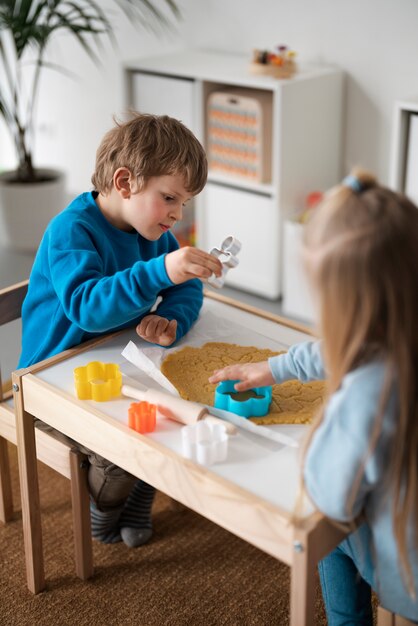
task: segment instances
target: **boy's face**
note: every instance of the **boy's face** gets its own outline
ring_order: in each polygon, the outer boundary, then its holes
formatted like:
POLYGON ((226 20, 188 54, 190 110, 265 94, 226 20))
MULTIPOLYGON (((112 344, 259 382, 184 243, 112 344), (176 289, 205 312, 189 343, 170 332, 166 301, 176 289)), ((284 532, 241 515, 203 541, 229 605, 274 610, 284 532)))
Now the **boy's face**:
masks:
POLYGON ((178 174, 151 177, 142 191, 131 194, 123 200, 122 218, 127 226, 134 229, 147 239, 152 241, 160 239, 161 235, 171 229, 177 221, 182 219, 183 206, 191 198, 191 194, 185 189, 183 177, 178 174))

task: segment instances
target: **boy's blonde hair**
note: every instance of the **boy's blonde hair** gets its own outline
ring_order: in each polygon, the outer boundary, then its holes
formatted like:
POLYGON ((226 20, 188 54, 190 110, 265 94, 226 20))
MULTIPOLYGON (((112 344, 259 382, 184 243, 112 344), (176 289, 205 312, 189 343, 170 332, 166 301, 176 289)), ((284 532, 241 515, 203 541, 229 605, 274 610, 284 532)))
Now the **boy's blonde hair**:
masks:
MULTIPOLYGON (((347 185, 340 185, 330 191, 308 224, 305 233, 304 258, 308 274, 318 298, 320 333, 323 338, 324 357, 329 376, 329 394, 335 392, 348 372, 379 355, 387 364, 387 376, 380 404, 376 409, 376 426, 369 449, 371 454, 380 433, 384 410, 391 390, 396 382, 399 397, 397 423, 390 463, 389 480, 395 494, 393 512, 394 529, 407 586, 411 591, 413 581, 407 553, 407 525, 411 518, 415 520, 415 541, 418 546, 418 326, 417 322, 418 300, 418 208, 405 197, 379 185, 372 175, 355 168, 349 178, 349 182, 359 183, 356 190, 347 185)), ((355 497, 364 467, 361 467, 351 496, 355 497)), ((313 429, 319 426, 321 417, 313 429)))
POLYGON ((97 151, 95 170, 91 180, 95 190, 105 195, 109 193, 113 186, 113 175, 118 168, 126 167, 137 181, 137 191, 143 190, 151 177, 178 174, 183 176, 186 190, 193 195, 199 193, 207 182, 207 161, 204 149, 192 132, 178 120, 170 117, 136 113, 131 120, 124 123, 116 122, 116 126, 106 133, 97 151))

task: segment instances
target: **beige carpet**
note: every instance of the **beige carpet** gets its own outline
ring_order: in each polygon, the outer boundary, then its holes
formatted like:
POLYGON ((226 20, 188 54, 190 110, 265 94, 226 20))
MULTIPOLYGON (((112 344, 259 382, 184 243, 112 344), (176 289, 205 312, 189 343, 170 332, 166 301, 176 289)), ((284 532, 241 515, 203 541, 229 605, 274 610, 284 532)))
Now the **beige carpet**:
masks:
MULTIPOLYGON (((5 526, 0 524, 0 622, 1 626, 181 626, 284 626, 288 624, 289 571, 286 566, 220 528, 188 509, 175 505, 164 495, 158 494, 153 510, 154 536, 150 543, 138 549, 129 549, 122 544, 110 546, 94 543, 95 576, 84 584, 74 574, 69 482, 43 465, 39 465, 44 536, 45 565, 48 590, 34 597, 26 588, 15 448, 11 445, 10 452, 15 478, 15 519, 5 526)), ((319 589, 317 593, 316 622, 319 626, 326 625, 319 589)))

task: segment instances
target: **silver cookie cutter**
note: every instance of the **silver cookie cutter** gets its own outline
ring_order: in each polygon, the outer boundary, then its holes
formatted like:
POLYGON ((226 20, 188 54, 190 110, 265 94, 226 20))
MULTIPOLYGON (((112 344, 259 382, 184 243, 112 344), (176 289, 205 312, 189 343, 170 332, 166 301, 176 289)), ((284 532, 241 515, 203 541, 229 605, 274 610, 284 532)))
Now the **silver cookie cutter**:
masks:
POLYGON ((239 261, 237 255, 241 249, 242 244, 239 240, 232 236, 228 236, 222 243, 220 248, 214 247, 210 252, 210 254, 216 257, 222 264, 222 274, 218 278, 214 273, 208 278, 208 282, 214 287, 220 288, 223 287, 225 281, 225 277, 229 269, 237 267, 239 261))
POLYGON ((228 435, 224 426, 216 424, 209 424, 202 420, 194 424, 185 426, 181 429, 182 437, 182 447, 184 456, 200 464, 208 466, 226 460, 228 449, 228 435))

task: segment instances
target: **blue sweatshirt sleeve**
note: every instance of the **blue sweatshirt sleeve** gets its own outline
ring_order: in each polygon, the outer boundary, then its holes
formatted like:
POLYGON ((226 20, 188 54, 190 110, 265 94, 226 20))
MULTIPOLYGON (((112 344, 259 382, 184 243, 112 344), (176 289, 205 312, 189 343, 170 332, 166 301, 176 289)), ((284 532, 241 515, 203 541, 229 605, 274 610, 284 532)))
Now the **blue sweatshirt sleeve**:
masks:
POLYGON ((165 254, 145 261, 137 261, 132 266, 111 275, 107 275, 101 258, 87 229, 80 227, 72 231, 69 225, 69 231, 64 238, 59 235, 55 238, 53 228, 49 232, 48 262, 53 287, 68 319, 87 332, 105 332, 137 319, 151 308, 160 292, 172 285, 165 268, 165 254))
POLYGON ((308 341, 293 346, 284 354, 268 358, 269 364, 271 371, 276 383, 281 383, 286 381, 295 379, 304 382, 315 380, 322 380, 326 378, 326 373, 324 368, 323 359, 321 351, 321 342, 317 341, 308 341))

